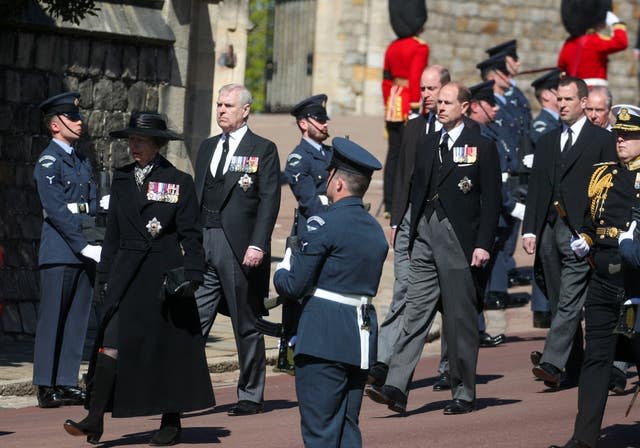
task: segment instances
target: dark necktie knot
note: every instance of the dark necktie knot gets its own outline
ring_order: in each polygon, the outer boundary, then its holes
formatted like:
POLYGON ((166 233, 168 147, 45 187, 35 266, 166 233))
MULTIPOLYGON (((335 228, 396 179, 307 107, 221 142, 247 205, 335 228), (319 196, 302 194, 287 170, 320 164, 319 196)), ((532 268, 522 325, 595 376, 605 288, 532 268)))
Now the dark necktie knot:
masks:
POLYGON ((430 134, 435 133, 435 123, 436 117, 435 113, 431 112, 429 114, 428 127, 428 131, 426 131, 430 134))

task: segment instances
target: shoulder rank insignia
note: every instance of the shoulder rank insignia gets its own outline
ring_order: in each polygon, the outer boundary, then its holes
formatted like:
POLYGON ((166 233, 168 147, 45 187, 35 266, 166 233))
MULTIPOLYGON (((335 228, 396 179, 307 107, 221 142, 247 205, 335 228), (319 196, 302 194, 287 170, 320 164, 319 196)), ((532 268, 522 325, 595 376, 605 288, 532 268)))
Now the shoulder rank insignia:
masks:
POLYGON ((238 183, 245 193, 253 184, 253 181, 249 175, 245 173, 239 180, 238 183))
POLYGON ((180 185, 178 184, 150 181, 148 185, 147 200, 160 202, 177 203, 179 198, 180 185))
POLYGON ((248 173, 255 173, 258 171, 258 167, 259 157, 237 156, 232 156, 229 166, 229 171, 233 172, 248 173))
POLYGON ((39 158, 38 163, 45 168, 50 168, 56 160, 56 158, 50 155, 44 155, 39 158))
POLYGON ((453 159, 454 163, 461 164, 471 164, 476 162, 477 156, 477 147, 473 147, 465 145, 464 147, 453 147, 452 149, 453 159))
POLYGON ((459 189, 465 194, 469 193, 472 189, 473 185, 472 181, 466 176, 462 178, 458 184, 459 189))
POLYGON ((636 190, 640 190, 640 173, 636 173, 636 175, 634 183, 634 187, 636 190))
POLYGON ((310 217, 307 220, 307 229, 309 232, 317 230, 325 224, 325 220, 319 216, 315 215, 310 217))
POLYGON ((287 158, 287 164, 292 167, 293 167, 297 166, 300 162, 302 158, 302 156, 296 153, 291 153, 287 158))
POLYGON ((160 221, 155 217, 149 221, 146 226, 147 229, 151 236, 155 238, 160 232, 162 228, 160 221))

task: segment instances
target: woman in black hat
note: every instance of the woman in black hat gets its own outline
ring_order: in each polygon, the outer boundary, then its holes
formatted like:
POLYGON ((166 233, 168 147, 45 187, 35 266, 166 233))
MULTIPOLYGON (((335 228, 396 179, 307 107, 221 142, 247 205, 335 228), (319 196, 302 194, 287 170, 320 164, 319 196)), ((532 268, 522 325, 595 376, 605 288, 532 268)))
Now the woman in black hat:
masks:
POLYGON ((68 419, 64 424, 65 431, 73 435, 86 435, 89 443, 98 443, 103 431, 103 414, 111 408, 113 417, 126 417, 162 414, 161 428, 151 437, 150 446, 174 445, 181 435, 180 413, 211 407, 214 401, 203 345, 197 309, 193 293, 202 281, 204 261, 195 190, 191 176, 178 170, 158 152, 170 140, 179 140, 179 136, 167 128, 164 118, 160 114, 141 112, 132 115, 128 128, 112 132, 111 137, 128 139, 130 153, 135 162, 115 170, 112 185, 106 234, 98 274, 105 285, 105 300, 109 310, 100 328, 89 370, 87 406, 90 414, 79 423, 68 419))

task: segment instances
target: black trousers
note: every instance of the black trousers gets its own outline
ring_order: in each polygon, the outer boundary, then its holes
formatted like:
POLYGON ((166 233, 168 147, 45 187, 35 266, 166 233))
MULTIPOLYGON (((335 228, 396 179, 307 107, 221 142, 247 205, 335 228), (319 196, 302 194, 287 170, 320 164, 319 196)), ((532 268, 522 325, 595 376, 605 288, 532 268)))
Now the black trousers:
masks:
POLYGON ((586 344, 579 384, 578 413, 576 418, 573 437, 592 447, 597 445, 609 390, 608 390, 612 365, 615 355, 618 336, 613 331, 618 321, 620 307, 625 299, 624 289, 621 284, 621 279, 603 275, 596 272, 590 280, 587 297, 585 304, 586 344))
POLYGON ((385 211, 390 212, 392 207, 393 190, 397 164, 402 140, 402 134, 405 122, 386 122, 386 129, 388 136, 388 150, 384 167, 383 176, 383 199, 385 207, 385 211))

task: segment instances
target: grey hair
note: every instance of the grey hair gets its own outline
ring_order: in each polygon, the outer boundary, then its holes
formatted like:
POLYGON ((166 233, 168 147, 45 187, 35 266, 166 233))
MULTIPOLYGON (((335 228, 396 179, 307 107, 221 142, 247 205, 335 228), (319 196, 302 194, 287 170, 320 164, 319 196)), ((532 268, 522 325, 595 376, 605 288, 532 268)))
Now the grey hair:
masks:
POLYGON ((219 95, 236 91, 239 91, 240 95, 240 106, 251 105, 253 102, 253 98, 251 93, 244 85, 233 83, 222 86, 219 91, 219 95))
POLYGON ((607 109, 610 110, 612 106, 612 95, 610 90, 605 86, 592 86, 589 93, 590 94, 594 92, 603 94, 605 96, 607 109))

